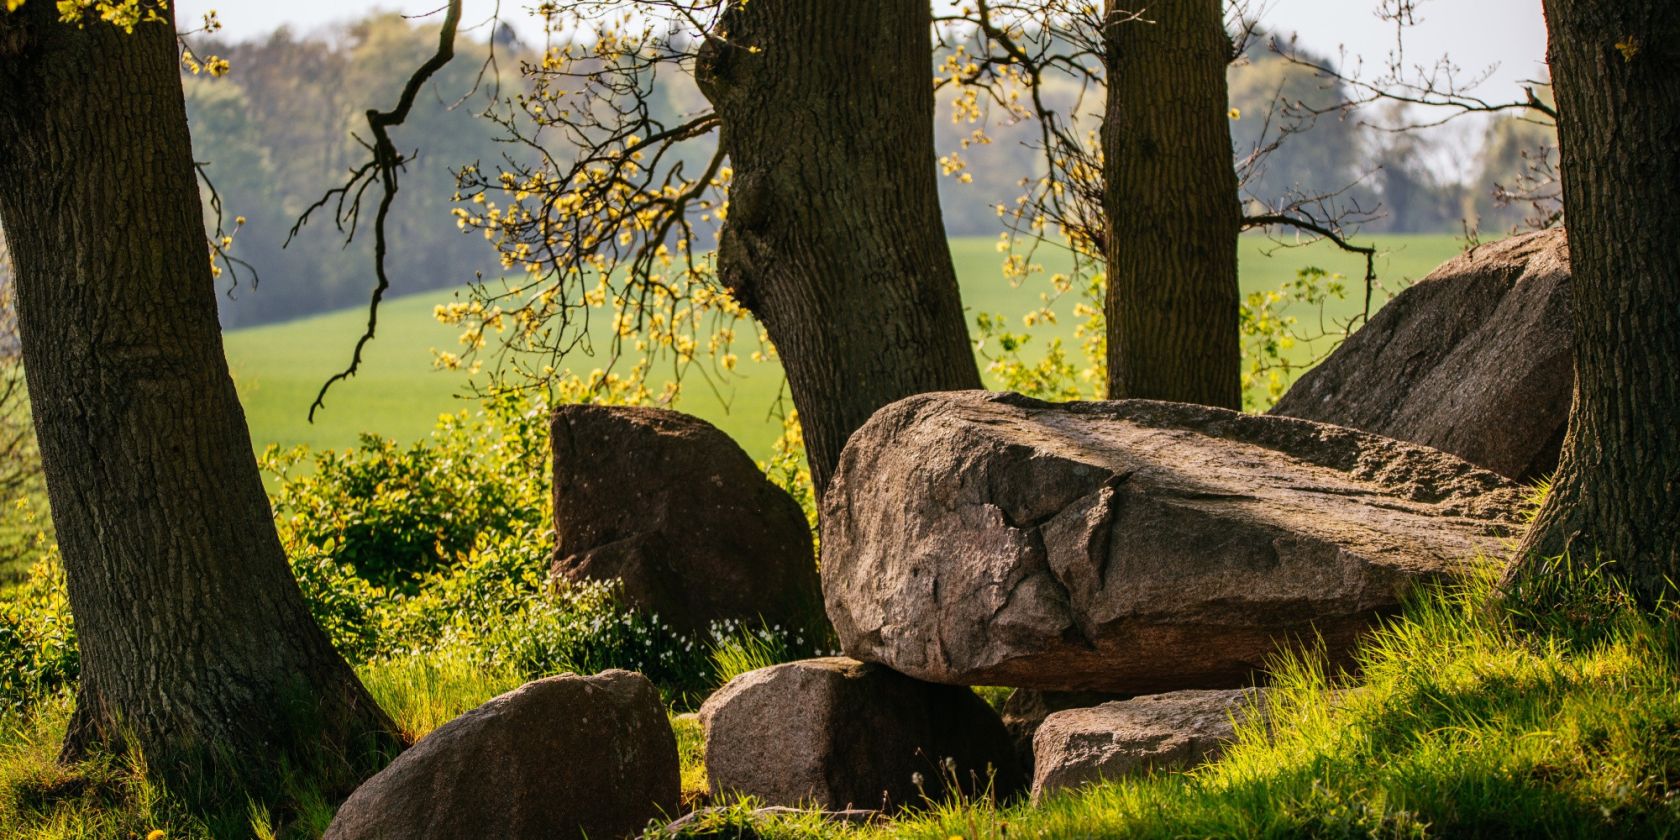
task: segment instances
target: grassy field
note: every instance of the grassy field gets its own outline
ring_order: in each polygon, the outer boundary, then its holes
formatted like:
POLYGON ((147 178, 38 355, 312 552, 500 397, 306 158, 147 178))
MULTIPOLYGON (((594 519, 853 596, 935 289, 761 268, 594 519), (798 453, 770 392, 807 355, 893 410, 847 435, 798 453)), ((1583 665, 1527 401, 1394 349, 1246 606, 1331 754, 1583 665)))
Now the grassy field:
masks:
MULTIPOLYGON (((362 309, 346 310, 289 323, 234 331, 226 336, 227 352, 257 448, 273 443, 332 448, 351 446, 363 431, 403 441, 419 439, 433 426, 438 414, 472 407, 460 397, 467 382, 462 374, 432 370, 432 349, 455 349, 455 331, 432 320, 432 307, 451 298, 447 292, 430 292, 392 299, 381 309, 381 329, 356 377, 335 387, 313 425, 307 421, 307 409, 321 383, 344 364, 366 318, 362 309)), ((780 428, 772 415, 781 388, 781 375, 775 365, 743 363, 739 375, 715 391, 692 381, 678 407, 711 420, 730 433, 755 457, 765 457, 780 428)), ((1038 277, 1017 289, 1003 279, 994 239, 961 237, 951 242, 972 329, 976 313, 1003 314, 1013 320, 1036 305, 1047 284, 1038 277)), ((1357 281, 1363 274, 1363 261, 1322 244, 1284 250, 1262 237, 1244 237, 1241 254, 1243 290, 1271 289, 1290 279, 1302 266, 1315 265, 1357 281)), ((1392 288, 1419 278, 1460 250, 1460 241, 1452 235, 1387 236, 1374 241, 1384 253, 1377 265, 1382 284, 1392 288)), ((1064 307, 1062 323, 1039 334, 1071 336, 1072 321, 1064 307)), ((596 367, 595 359, 582 358, 572 364, 583 372, 596 367)), ((1357 312, 1359 301, 1349 300, 1333 315, 1357 312)), ((1064 269, 1051 254, 1045 257, 1046 273, 1064 269)))

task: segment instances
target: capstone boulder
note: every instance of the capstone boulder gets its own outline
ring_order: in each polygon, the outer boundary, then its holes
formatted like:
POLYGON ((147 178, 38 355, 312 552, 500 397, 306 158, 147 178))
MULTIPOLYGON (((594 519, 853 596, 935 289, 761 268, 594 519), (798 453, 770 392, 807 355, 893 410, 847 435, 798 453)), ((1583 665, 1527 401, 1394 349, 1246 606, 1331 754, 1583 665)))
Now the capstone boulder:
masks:
POLYGON ((1320 640, 1333 661, 1345 664, 1357 638, 1417 587, 1467 571, 1479 552, 1497 553, 1520 526, 1524 491, 1507 479, 1439 451, 1330 425, 1188 405, 1143 401, 1049 404, 1014 395, 973 391, 918 395, 883 408, 851 438, 824 501, 822 574, 827 607, 845 653, 931 682, 1133 694, 1251 685, 1280 647, 1320 640))

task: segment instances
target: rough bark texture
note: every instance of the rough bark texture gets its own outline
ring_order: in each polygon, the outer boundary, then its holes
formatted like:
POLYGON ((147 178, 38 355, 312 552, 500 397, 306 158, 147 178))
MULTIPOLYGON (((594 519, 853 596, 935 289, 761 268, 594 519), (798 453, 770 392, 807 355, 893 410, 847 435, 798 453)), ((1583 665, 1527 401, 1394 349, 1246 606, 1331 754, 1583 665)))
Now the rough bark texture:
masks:
POLYGON ((224 359, 179 76, 173 26, 147 22, 128 35, 108 24, 62 25, 52 2, 31 2, 0 21, 0 214, 15 259, 18 317, 35 422, 79 643, 82 678, 67 753, 132 734, 156 771, 170 772, 172 755, 231 748, 233 763, 223 773, 254 772, 314 746, 356 760, 395 744, 394 730, 308 613, 276 534, 242 412, 224 359))
POLYGON ((539 680, 497 697, 439 727, 355 791, 337 812, 323 840, 465 840, 470 837, 503 840, 556 840, 574 838, 605 840, 637 835, 653 819, 675 817, 679 807, 680 770, 675 738, 657 689, 643 674, 611 670, 589 677, 568 674, 539 680))
POLYGON ((723 120, 722 141, 734 168, 730 205, 718 252, 722 278, 737 298, 763 322, 784 363, 794 404, 799 411, 816 490, 821 496, 845 443, 875 410, 899 398, 922 392, 980 387, 938 204, 932 122, 935 97, 927 76, 931 52, 929 4, 899 0, 756 0, 730 6, 722 25, 727 44, 709 40, 701 55, 697 78, 723 120))
POLYGON ((1102 128, 1107 226, 1107 348, 1109 397, 1154 399, 1241 408, 1237 240, 1241 219, 1228 116, 1227 70, 1233 47, 1224 28, 1222 0, 1167 0, 1148 4, 1140 21, 1109 3, 1106 115, 1102 128))
POLYGON ((1418 585, 1466 571, 1478 551, 1498 551, 1521 524, 1522 490, 1506 479, 1438 451, 1334 426, 1191 405, 1145 401, 1049 404, 1014 395, 961 392, 913 396, 881 411, 852 437, 824 504, 821 547, 823 590, 844 653, 932 682, 1137 694, 1191 688, 1233 688, 1251 685, 1280 646, 1319 638, 1332 662, 1346 663, 1358 637, 1418 585))
POLYGON ((1680 209, 1674 198, 1680 181, 1680 4, 1669 0, 1546 0, 1551 66, 1558 103, 1560 147, 1573 277, 1575 395, 1568 433, 1552 489, 1509 574, 1513 584, 1544 565, 1543 559, 1567 554, 1578 569, 1609 562, 1611 571, 1647 604, 1672 593, 1668 581, 1680 581, 1680 369, 1680 209))
POLYGON ((699 418, 659 408, 566 404, 555 409, 552 423, 555 544, 551 574, 559 580, 618 580, 627 601, 688 633, 706 633, 716 621, 733 620, 753 626, 759 622, 826 636, 810 528, 802 509, 785 491, 769 482, 750 457, 725 433, 699 418))
POLYGON ((1573 388, 1568 253, 1565 232, 1557 228, 1478 247, 1450 261, 1397 296, 1323 362, 1302 376, 1269 413, 1341 425, 1436 448, 1520 481, 1545 480, 1555 468, 1567 424, 1573 388))

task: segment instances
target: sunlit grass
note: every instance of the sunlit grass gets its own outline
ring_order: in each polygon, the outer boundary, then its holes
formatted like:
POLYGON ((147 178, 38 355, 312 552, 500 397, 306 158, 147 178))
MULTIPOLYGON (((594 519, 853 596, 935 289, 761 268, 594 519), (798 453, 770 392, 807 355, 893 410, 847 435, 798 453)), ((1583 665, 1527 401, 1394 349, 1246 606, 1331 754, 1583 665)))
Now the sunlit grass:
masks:
MULTIPOLYGON (((1197 771, 1115 783, 1050 797, 1039 806, 951 803, 886 826, 854 828, 801 820, 756 822, 754 832, 765 837, 852 836, 908 838, 1131 837, 1663 836, 1680 831, 1680 690, 1674 656, 1680 632, 1671 616, 1655 618, 1618 607, 1586 624, 1549 615, 1518 618, 1492 605, 1494 569, 1487 565, 1469 584, 1421 596, 1362 649, 1360 681, 1327 673, 1314 657, 1296 657, 1279 663, 1270 700, 1270 726, 1258 719, 1239 727, 1239 740, 1221 761, 1197 771)), ((747 821, 738 813, 735 819, 713 821, 711 834, 733 836, 747 821)))

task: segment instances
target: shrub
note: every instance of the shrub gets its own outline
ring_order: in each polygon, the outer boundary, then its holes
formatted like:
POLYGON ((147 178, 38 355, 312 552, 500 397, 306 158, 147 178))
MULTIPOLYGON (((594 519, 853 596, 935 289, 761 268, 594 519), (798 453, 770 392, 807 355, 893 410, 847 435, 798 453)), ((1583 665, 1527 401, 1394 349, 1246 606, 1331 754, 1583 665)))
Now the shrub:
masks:
POLYGON ((546 407, 516 394, 486 400, 481 414, 443 415, 429 439, 404 448, 392 441, 365 434, 358 449, 312 453, 302 446, 283 452, 271 446, 261 458, 261 466, 276 479, 273 502, 281 534, 291 556, 317 556, 345 564, 371 584, 413 591, 419 576, 450 566, 487 536, 540 533, 549 521, 546 407))
POLYGON ((0 714, 18 710, 74 681, 79 673, 79 659, 75 642, 74 626, 55 549, 41 555, 31 567, 25 579, 0 600, 0 714))
MULTIPOLYGON (((283 543, 306 603, 333 643, 352 662, 377 670, 398 661, 430 658, 518 682, 564 672, 592 673, 613 667, 640 671, 662 688, 670 704, 688 708, 742 665, 811 654, 827 642, 776 628, 723 623, 700 635, 681 635, 655 616, 625 606, 612 585, 588 583, 551 587, 547 572, 552 541, 545 405, 520 396, 489 399, 479 415, 445 415, 429 439, 406 449, 370 436, 355 450, 314 454, 305 449, 266 453, 262 462, 276 479, 274 503, 283 543)), ((48 542, 29 577, 0 603, 0 707, 20 708, 74 681, 78 668, 73 625, 55 552, 48 542)), ((803 488, 810 513, 808 474, 798 468, 798 437, 790 434, 779 451, 776 472, 796 492, 803 488)))

